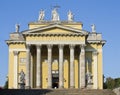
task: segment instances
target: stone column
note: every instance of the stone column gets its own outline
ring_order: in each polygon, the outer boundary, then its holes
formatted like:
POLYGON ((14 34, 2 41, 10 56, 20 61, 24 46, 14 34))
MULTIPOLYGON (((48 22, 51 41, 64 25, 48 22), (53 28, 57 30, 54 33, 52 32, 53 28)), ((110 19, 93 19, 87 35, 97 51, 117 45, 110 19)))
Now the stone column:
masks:
POLYGON ((94 67, 93 79, 94 89, 98 89, 98 62, 96 61, 98 61, 97 57, 98 53, 99 52, 95 51, 93 53, 93 69, 94 67))
POLYGON ((30 61, 31 63, 30 58, 30 45, 27 45, 27 49, 26 54, 27 54, 26 63, 26 89, 30 89, 30 61))
POLYGON ((36 69, 37 67, 36 71, 37 75, 36 76, 36 84, 37 88, 41 88, 41 45, 37 45, 37 62, 36 69))
POLYGON ((79 81, 79 87, 83 89, 84 87, 85 89, 85 45, 80 45, 81 50, 80 54, 79 63, 80 61, 79 66, 79 72, 80 76, 79 81))
POLYGON ((48 88, 52 88, 52 45, 48 45, 47 48, 48 46, 48 88))
POLYGON ((63 45, 59 45, 59 88, 63 88, 64 86, 64 75, 63 74, 64 69, 63 65, 64 67, 63 60, 63 45))
POLYGON ((31 65, 31 69, 30 67, 31 71, 31 88, 33 88, 33 55, 31 53, 30 55, 31 63, 30 61, 31 65))
POLYGON ((14 89, 17 89, 18 87, 18 56, 19 52, 17 51, 13 51, 14 55, 14 83, 13 81, 14 85, 14 89))
POLYGON ((74 68, 74 45, 70 45, 70 88, 75 88, 75 81, 74 68))

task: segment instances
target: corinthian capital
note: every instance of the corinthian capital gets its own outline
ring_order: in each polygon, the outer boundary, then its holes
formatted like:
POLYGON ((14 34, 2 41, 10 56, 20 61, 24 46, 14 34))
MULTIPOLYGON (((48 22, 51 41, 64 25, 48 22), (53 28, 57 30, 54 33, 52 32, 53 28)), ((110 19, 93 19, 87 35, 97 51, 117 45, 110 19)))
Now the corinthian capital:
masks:
POLYGON ((65 46, 62 44, 60 44, 59 47, 61 49, 65 46))
POLYGON ((98 53, 97 51, 93 51, 93 55, 95 56, 99 54, 98 53))
POLYGON ((74 49, 75 45, 74 44, 70 44, 72 45, 69 45, 70 49, 74 49))
POLYGON ((30 46, 32 45, 28 44, 26 46, 27 49, 30 49, 30 46))
POLYGON ((53 45, 51 44, 49 44, 47 45, 48 49, 51 49, 53 45))
POLYGON ((18 55, 19 53, 19 51, 13 51, 14 55, 18 55))
POLYGON ((82 49, 84 49, 86 45, 85 44, 81 44, 80 47, 82 49))

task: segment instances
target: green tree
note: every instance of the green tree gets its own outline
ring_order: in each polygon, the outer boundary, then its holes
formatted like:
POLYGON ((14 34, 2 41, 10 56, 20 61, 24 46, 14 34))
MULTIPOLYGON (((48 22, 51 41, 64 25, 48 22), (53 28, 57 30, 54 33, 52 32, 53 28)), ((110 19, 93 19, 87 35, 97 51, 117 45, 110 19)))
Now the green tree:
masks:
POLYGON ((4 88, 3 86, 4 89, 8 89, 8 79, 5 83, 4 88))
POLYGON ((109 77, 107 78, 106 79, 106 85, 107 89, 111 89, 115 88, 115 80, 113 78, 109 77))
POLYGON ((120 78, 116 78, 115 80, 114 78, 115 84, 115 88, 120 87, 120 78))

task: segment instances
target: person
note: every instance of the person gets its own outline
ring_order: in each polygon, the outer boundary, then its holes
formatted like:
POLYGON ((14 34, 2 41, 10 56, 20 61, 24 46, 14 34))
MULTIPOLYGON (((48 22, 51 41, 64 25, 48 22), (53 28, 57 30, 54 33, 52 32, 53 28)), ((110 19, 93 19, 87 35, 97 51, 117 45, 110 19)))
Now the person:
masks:
POLYGON ((73 21, 73 14, 69 9, 68 16, 68 21, 73 21))
POLYGON ((41 10, 39 14, 38 22, 39 21, 44 20, 45 13, 44 10, 41 10))
POLYGON ((59 14, 57 13, 57 9, 55 7, 52 11, 52 21, 59 21, 59 14))

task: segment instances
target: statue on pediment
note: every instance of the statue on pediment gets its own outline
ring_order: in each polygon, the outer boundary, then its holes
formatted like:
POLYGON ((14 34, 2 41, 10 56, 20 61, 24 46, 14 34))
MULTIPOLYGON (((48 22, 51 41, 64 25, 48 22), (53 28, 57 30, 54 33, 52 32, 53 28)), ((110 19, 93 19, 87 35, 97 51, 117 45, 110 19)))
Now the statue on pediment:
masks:
POLYGON ((39 14, 38 22, 39 21, 45 20, 44 19, 45 15, 45 11, 43 10, 41 10, 39 14))
POLYGON ((73 18, 73 14, 69 9, 68 16, 68 21, 73 21, 74 17, 73 18))
POLYGON ((59 21, 60 19, 59 20, 59 15, 57 11, 57 8, 54 8, 52 11, 52 21, 59 21))
POLYGON ((96 28, 95 24, 93 24, 91 25, 92 31, 92 32, 96 32, 96 28))
POLYGON ((21 25, 17 24, 15 26, 16 32, 19 32, 20 26, 21 25))

